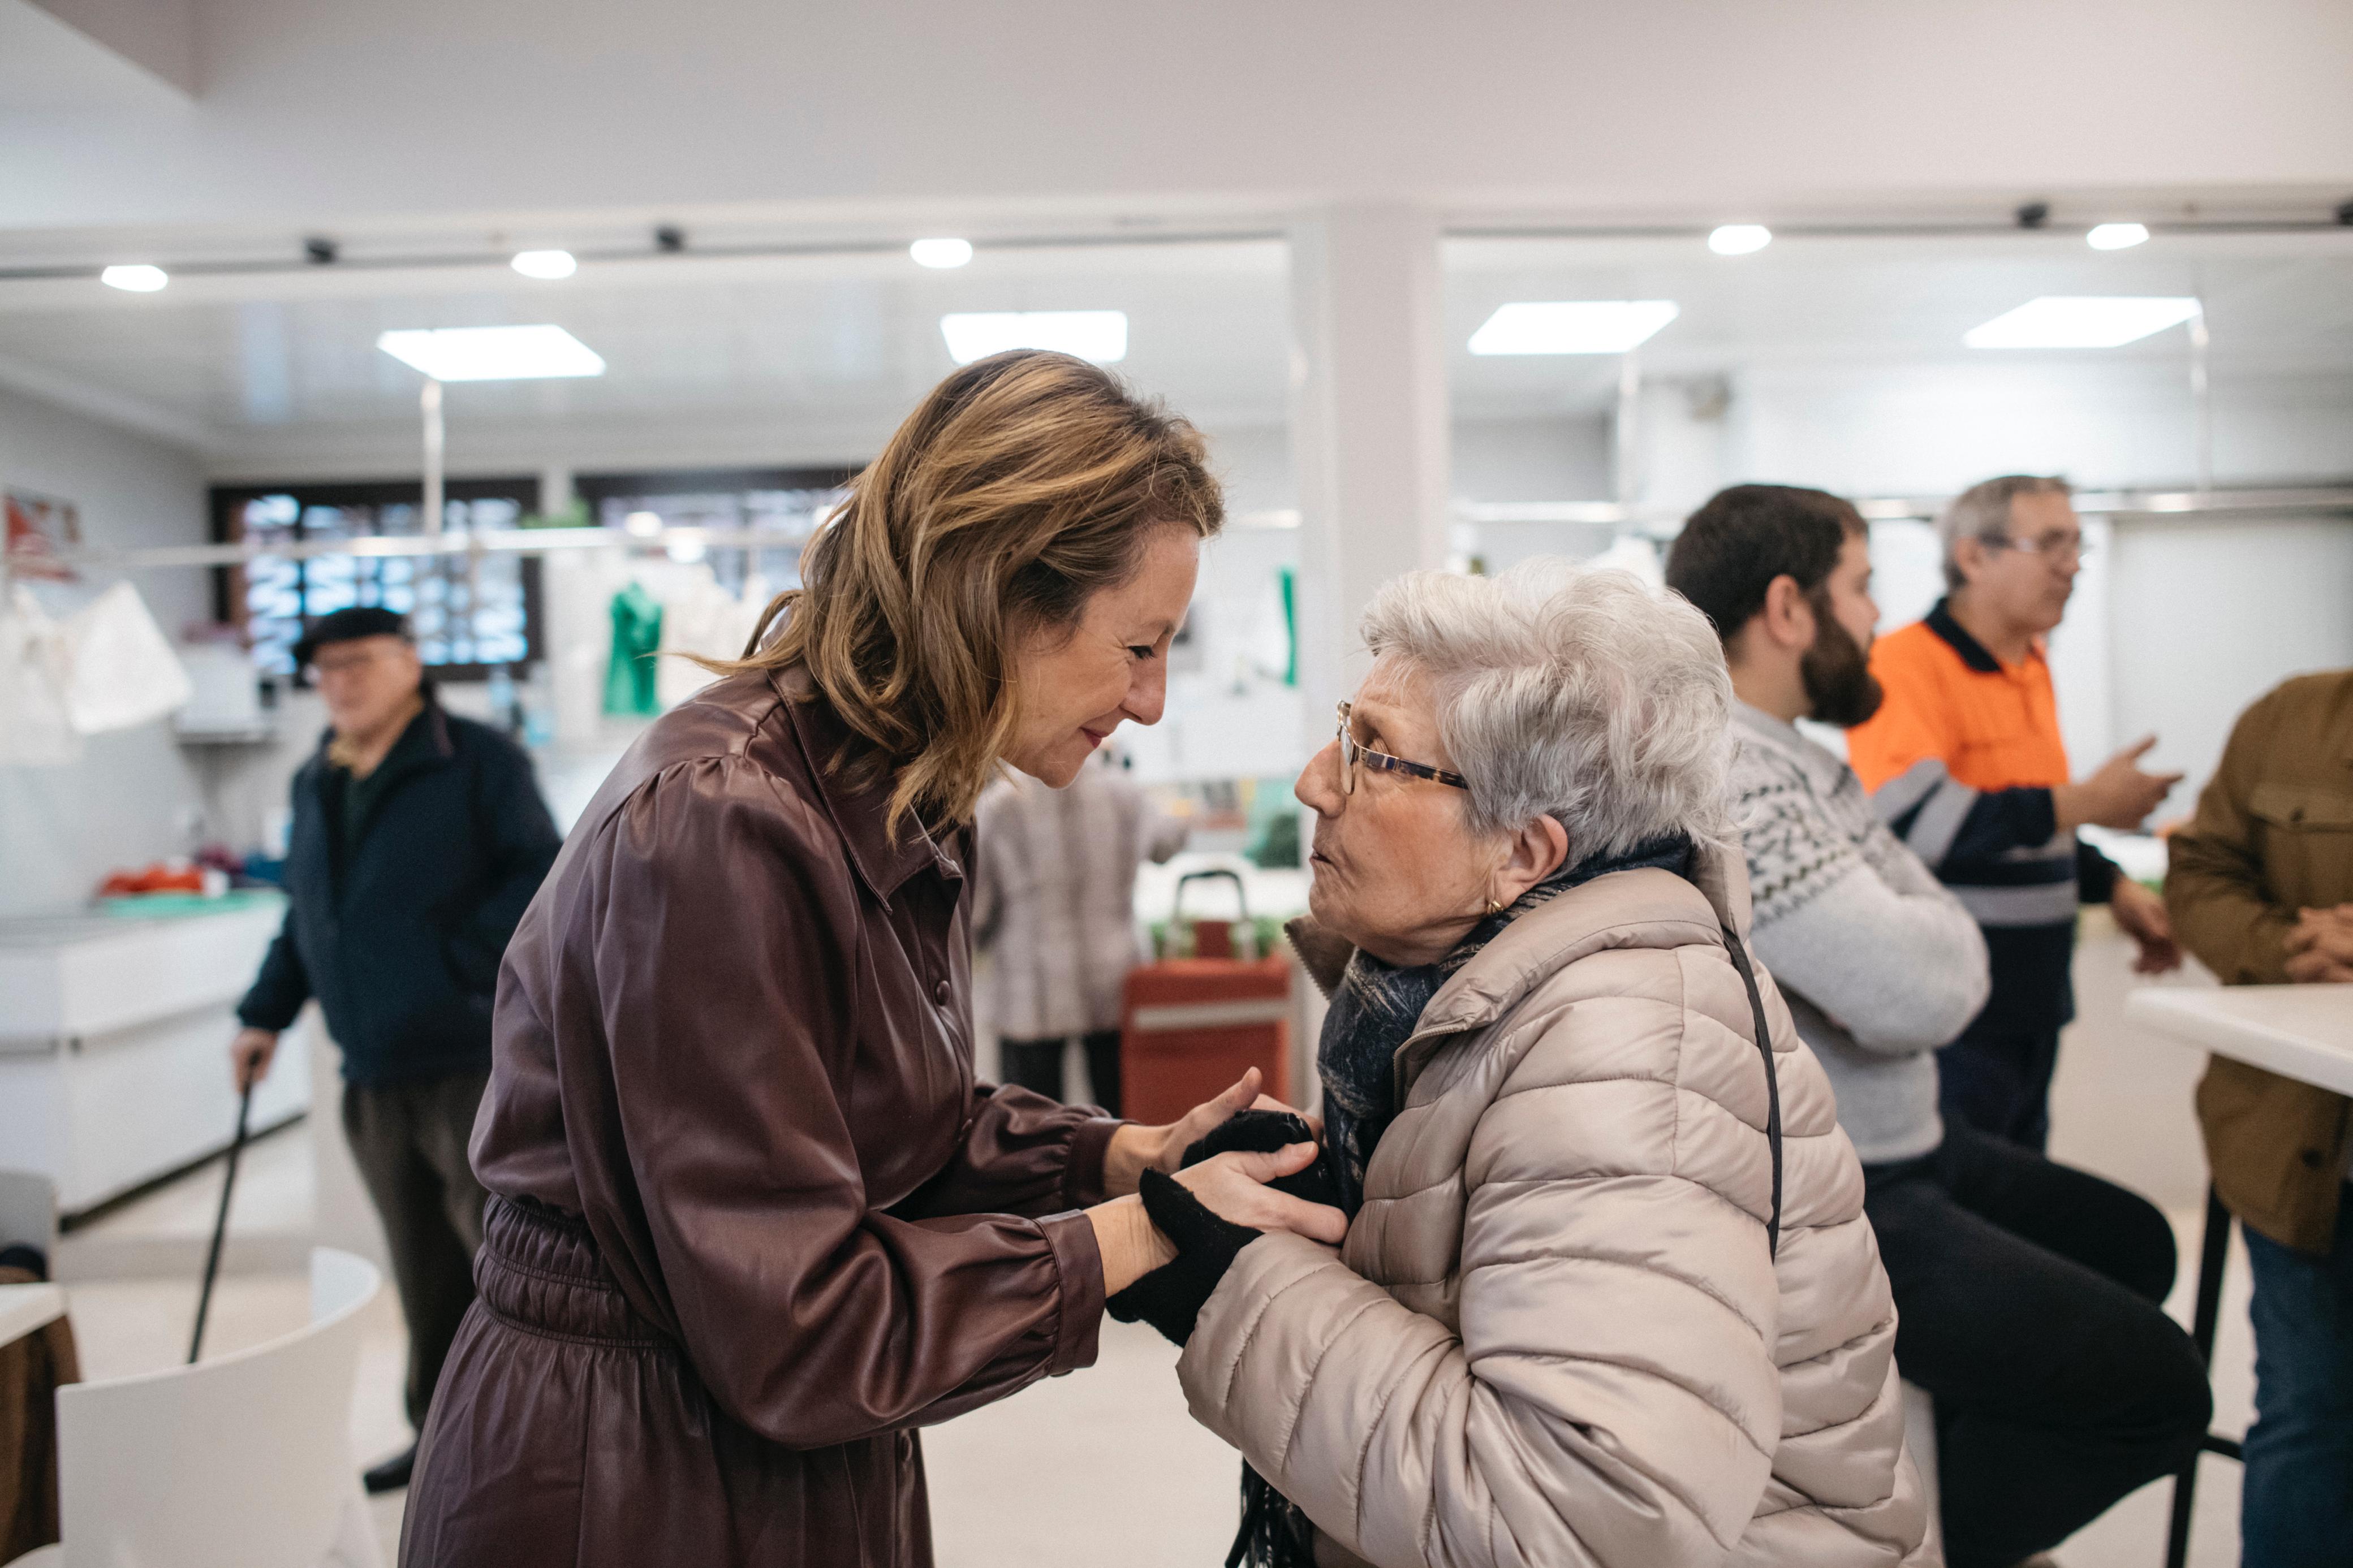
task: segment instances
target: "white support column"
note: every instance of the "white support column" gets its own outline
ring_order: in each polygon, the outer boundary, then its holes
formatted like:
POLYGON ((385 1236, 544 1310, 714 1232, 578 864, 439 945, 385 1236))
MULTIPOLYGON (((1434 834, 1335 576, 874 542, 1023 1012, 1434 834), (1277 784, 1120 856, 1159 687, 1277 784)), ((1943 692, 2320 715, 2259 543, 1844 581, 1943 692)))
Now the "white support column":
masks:
POLYGON ((1302 523, 1299 619, 1301 687, 1311 749, 1329 739, 1334 704, 1352 689, 1365 664, 1355 633, 1358 617, 1378 585, 1409 569, 1443 567, 1448 553, 1449 424, 1439 226, 1434 213, 1407 206, 1337 206, 1311 215, 1292 232, 1292 294, 1295 359, 1293 437, 1302 523))
POLYGON ((558 516, 569 509, 575 498, 573 469, 568 463, 554 463, 543 467, 540 477, 539 511, 542 515, 551 517, 558 516))

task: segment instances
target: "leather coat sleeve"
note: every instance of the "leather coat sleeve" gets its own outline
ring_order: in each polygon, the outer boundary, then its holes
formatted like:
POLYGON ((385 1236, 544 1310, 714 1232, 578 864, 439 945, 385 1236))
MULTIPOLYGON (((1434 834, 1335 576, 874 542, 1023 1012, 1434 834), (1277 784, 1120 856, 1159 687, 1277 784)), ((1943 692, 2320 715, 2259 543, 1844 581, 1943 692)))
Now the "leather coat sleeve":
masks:
POLYGON ((640 786, 589 845, 596 884, 561 960, 559 1013, 592 1012, 610 1066, 607 1081, 565 1084, 567 1127, 617 1127, 617 1137, 582 1161, 581 1198, 603 1253, 635 1304, 674 1334, 716 1401, 754 1431, 791 1447, 816 1448, 946 1418, 1093 1359, 1103 1300, 1100 1256, 1082 1215, 1037 1221, 1004 1214, 907 1220, 870 1205, 857 1146, 895 1131, 856 1126, 858 1068, 876 1057, 939 1062, 944 1051, 860 1052, 860 1033, 883 1025, 859 1016, 860 975, 872 962, 860 917, 860 891, 823 810, 739 756, 681 763, 640 786))
POLYGON ((1025 1088, 976 1084, 964 1134, 955 1157, 936 1178, 892 1211, 908 1218, 991 1212, 1038 1216, 1090 1206, 1104 1200, 1104 1163, 1111 1138, 1123 1123, 1085 1106, 1067 1106, 1025 1088))

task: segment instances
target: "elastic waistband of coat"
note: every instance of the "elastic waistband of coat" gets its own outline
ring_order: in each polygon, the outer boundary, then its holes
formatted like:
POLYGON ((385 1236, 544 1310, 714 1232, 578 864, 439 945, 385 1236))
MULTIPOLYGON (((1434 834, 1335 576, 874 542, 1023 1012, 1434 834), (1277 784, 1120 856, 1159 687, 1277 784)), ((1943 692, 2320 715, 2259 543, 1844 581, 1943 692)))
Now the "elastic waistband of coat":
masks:
POLYGON ((524 1206, 493 1194, 485 1209, 483 1244, 476 1258, 475 1280, 483 1306, 494 1318, 533 1332, 636 1348, 667 1346, 669 1338, 630 1307, 584 1222, 524 1206))

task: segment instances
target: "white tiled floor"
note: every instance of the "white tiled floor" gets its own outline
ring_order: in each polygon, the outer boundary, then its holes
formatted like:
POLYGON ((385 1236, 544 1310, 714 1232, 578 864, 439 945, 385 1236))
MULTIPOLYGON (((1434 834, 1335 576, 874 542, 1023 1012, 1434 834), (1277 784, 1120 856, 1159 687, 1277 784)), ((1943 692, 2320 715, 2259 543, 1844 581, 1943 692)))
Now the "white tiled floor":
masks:
MULTIPOLYGON (((1176 1352, 1145 1327, 1105 1322, 1098 1364, 925 1433, 935 1541, 943 1568, 1078 1568, 1114 1561, 1125 1568, 1208 1568, 1222 1560, 1235 1521, 1238 1459, 1188 1418, 1172 1371, 1176 1352)), ((2095 1024, 2071 1031, 2056 1101, 2054 1154, 2133 1184, 2167 1206, 2180 1239, 2181 1274, 2170 1309, 2188 1319, 2204 1175, 2188 1106, 2200 1059, 2095 1024)), ((87 1374, 99 1378, 168 1365, 184 1356, 195 1292, 194 1266, 174 1279, 84 1279, 69 1289, 87 1374)), ((219 1192, 217 1169, 196 1175, 79 1234, 68 1246, 177 1247, 199 1258, 219 1192)), ((354 1448, 365 1462, 395 1450, 407 1439, 398 1399, 406 1337, 388 1291, 369 1317, 353 1420, 354 1448)), ((246 1158, 232 1224, 238 1235, 301 1226, 311 1198, 306 1128, 257 1144, 246 1158)), ((2155 1568, 2160 1563, 2171 1489, 2160 1481, 2128 1499, 2056 1552, 2065 1568, 2155 1568)), ((207 1351, 224 1352, 295 1327, 307 1310, 306 1285, 298 1274, 227 1276, 216 1293, 207 1351)), ((2244 1258, 2235 1251, 2215 1370, 2219 1430, 2242 1431, 2252 1401, 2244 1258)), ((2236 1562, 2237 1467, 2211 1458, 2204 1465, 2190 1561, 2199 1568, 2231 1568, 2236 1562)), ((387 1563, 393 1560, 402 1500, 397 1494, 375 1504, 387 1563)), ((2112 1016, 2103 972, 2085 976, 2087 1017, 2112 1016)), ((2105 964, 2095 942, 2087 942, 2086 963, 2105 964)))

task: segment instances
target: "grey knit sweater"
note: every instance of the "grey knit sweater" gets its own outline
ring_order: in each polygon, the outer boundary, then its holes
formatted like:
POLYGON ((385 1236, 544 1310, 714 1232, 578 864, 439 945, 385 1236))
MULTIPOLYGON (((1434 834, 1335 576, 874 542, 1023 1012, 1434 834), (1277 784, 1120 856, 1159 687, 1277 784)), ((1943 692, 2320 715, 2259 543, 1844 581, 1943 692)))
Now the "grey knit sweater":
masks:
POLYGON ((1786 722, 1745 703, 1736 703, 1732 780, 1754 897, 1753 948, 1786 995, 1800 1033, 1823 1065, 1837 1096, 1839 1120, 1865 1165, 1915 1158, 1942 1142, 1934 1050, 1953 1039, 1984 1005, 1989 987, 1987 949, 1976 922, 1928 868, 1880 822, 1856 776, 1840 759, 1786 722))

